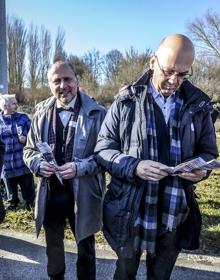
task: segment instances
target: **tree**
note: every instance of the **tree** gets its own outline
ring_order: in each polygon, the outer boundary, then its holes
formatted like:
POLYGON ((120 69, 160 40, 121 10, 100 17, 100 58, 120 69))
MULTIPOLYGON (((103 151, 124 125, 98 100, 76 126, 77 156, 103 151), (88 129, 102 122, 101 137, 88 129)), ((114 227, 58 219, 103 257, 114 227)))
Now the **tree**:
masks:
POLYGON ((85 63, 83 59, 78 57, 79 56, 71 55, 70 55, 67 60, 71 65, 72 65, 77 77, 81 90, 85 91, 86 92, 90 95, 94 97, 96 97, 98 89, 98 85, 96 81, 96 80, 93 79, 93 74, 91 71, 90 67, 85 63))
POLYGON ((55 62, 61 60, 65 61, 67 56, 65 50, 64 51, 65 37, 65 32, 61 26, 58 27, 56 38, 55 41, 55 49, 53 62, 55 62))
POLYGON ((212 100, 212 101, 216 102, 220 102, 220 98, 219 94, 220 90, 220 83, 219 79, 220 73, 220 69, 219 64, 216 63, 212 61, 206 60, 208 59, 204 57, 200 57, 200 58, 196 60, 193 66, 193 75, 191 79, 190 80, 196 85, 200 88, 206 93, 207 93, 212 100))
POLYGON ((28 76, 28 81, 31 89, 34 90, 36 89, 39 83, 39 71, 40 51, 40 46, 38 32, 38 27, 37 27, 32 24, 31 24, 29 29, 28 36, 28 67, 29 71, 28 76))
POLYGON ((47 30, 46 30, 44 26, 41 26, 40 33, 40 63, 39 67, 40 83, 41 87, 43 87, 47 85, 47 73, 50 66, 51 58, 52 46, 51 39, 51 35, 49 31, 47 30))
POLYGON ((197 18, 189 23, 188 26, 188 30, 191 35, 193 40, 198 43, 198 48, 207 55, 220 59, 220 16, 219 14, 215 12, 207 11, 207 12, 203 17, 199 18, 197 18))
POLYGON ((146 67, 146 65, 149 61, 151 53, 152 52, 148 49, 143 53, 138 53, 132 46, 130 49, 126 51, 125 56, 121 59, 117 66, 117 75, 113 75, 105 84, 101 85, 97 98, 99 102, 104 104, 108 106, 113 102, 114 97, 118 92, 118 91, 122 86, 131 84, 134 81, 143 73, 143 71, 146 67))
MULTIPOLYGON (((12 18, 7 18, 7 22, 8 54, 8 61, 9 83, 9 92, 11 92, 21 94, 23 87, 25 75, 25 60, 27 40, 27 31, 24 24, 22 20, 16 17, 10 17, 12 18)), ((19 100, 19 95, 18 98, 19 100)))
POLYGON ((196 46, 199 51, 199 55, 197 60, 194 64, 194 74, 191 80, 195 83, 205 91, 212 99, 216 101, 220 101, 219 95, 220 89, 219 75, 220 73, 220 15, 215 12, 207 11, 204 16, 191 21, 188 25, 188 31, 192 38, 196 42, 196 46))
POLYGON ((73 55, 69 55, 68 59, 67 60, 73 67, 74 70, 77 76, 77 77, 81 79, 84 75, 90 73, 90 70, 88 65, 81 59, 77 56, 73 55))
POLYGON ((136 50, 132 47, 126 51, 124 59, 121 62, 119 69, 119 74, 117 78, 118 85, 129 84, 133 82, 133 81, 137 79, 137 77, 141 75, 146 67, 146 66, 149 61, 151 55, 151 51, 152 50, 148 49, 144 52, 139 54, 137 50, 136 50))
POLYGON ((98 84, 100 81, 101 83, 103 79, 102 75, 103 75, 103 66, 104 60, 103 62, 103 57, 99 51, 95 49, 94 49, 90 51, 89 51, 84 55, 83 60, 85 63, 89 68, 91 75, 92 73, 92 79, 98 84))
POLYGON ((113 77, 118 75, 119 66, 123 58, 123 56, 121 52, 116 49, 114 49, 107 53, 105 57, 105 65, 104 70, 105 68, 105 73, 107 80, 111 80, 113 77))

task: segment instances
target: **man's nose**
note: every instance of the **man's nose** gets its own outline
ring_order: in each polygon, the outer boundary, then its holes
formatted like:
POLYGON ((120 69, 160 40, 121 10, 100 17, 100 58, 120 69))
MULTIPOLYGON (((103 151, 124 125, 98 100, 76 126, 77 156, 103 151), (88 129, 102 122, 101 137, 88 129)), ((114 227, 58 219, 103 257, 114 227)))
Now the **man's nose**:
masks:
POLYGON ((65 80, 63 79, 61 79, 60 84, 60 88, 64 88, 66 85, 65 80))
POLYGON ((177 83, 178 81, 178 74, 174 73, 169 77, 169 82, 172 83, 177 83))

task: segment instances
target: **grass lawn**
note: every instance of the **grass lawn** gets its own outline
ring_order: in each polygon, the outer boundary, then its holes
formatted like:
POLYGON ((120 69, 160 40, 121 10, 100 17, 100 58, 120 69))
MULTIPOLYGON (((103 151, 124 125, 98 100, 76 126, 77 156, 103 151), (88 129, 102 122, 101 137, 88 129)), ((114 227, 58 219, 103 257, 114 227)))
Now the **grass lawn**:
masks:
POLYGON ((209 178, 205 181, 197 184, 196 193, 198 197, 198 201, 200 206, 200 211, 201 209, 203 223, 201 237, 201 249, 208 252, 210 251, 214 254, 220 254, 220 181, 220 170, 213 172, 209 178))
MULTIPOLYGON (((205 253, 215 254, 220 255, 220 170, 212 172, 211 176, 205 181, 197 184, 196 193, 198 197, 198 200, 202 214, 203 222, 201 237, 201 250, 205 253)), ((0 226, 0 228, 17 230, 18 231, 31 232, 32 234, 35 230, 33 218, 33 211, 29 212, 20 209, 16 212, 9 211, 6 216, 5 220, 0 226)), ((97 233, 96 238, 97 242, 102 243, 106 243, 101 233, 97 233)), ((73 238, 71 231, 67 228, 66 233, 66 238, 73 238)), ((220 137, 218 137, 219 150, 220 152, 220 137)))

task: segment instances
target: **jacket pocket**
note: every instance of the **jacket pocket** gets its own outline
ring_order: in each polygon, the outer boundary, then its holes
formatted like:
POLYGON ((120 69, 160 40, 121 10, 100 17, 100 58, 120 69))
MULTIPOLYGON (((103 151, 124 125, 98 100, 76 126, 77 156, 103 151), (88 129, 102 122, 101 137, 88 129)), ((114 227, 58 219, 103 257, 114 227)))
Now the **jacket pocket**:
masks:
MULTIPOLYGON (((114 196, 115 197, 112 197, 112 193, 108 191, 106 195, 104 200, 103 211, 103 217, 104 231, 108 233, 108 234, 111 238, 112 241, 113 239, 116 246, 117 247, 119 247, 123 245, 126 240, 127 236, 127 228, 128 220, 129 216, 126 214, 128 214, 123 208, 122 201, 114 196)), ((114 244, 109 244, 112 245, 114 244)))

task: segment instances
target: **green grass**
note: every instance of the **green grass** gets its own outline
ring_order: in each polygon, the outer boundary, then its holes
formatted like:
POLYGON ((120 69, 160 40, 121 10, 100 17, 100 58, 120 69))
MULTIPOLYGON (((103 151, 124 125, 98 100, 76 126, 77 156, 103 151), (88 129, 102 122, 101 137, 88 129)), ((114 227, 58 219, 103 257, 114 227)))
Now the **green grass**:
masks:
POLYGON ((33 210, 29 212, 21 209, 20 209, 15 212, 13 211, 8 211, 5 218, 4 222, 0 225, 0 228, 6 229, 10 229, 17 230, 23 232, 31 233, 35 231, 35 224, 34 219, 33 210))
MULTIPOLYGON (((196 192, 202 215, 203 223, 201 237, 201 249, 204 253, 206 252, 220 255, 220 170, 214 171, 208 179, 198 184, 197 185, 196 192)), ((0 226, 0 228, 17 230, 23 232, 32 233, 35 231, 35 227, 33 217, 33 211, 29 212, 19 209, 17 212, 8 211, 6 217, 4 221, 0 226)), ((96 239, 98 243, 107 244, 101 232, 96 235, 96 239)), ((73 236, 68 226, 65 234, 66 238, 70 239, 74 237, 73 236)), ((220 137, 218 137, 219 149, 220 152, 220 137)))
MULTIPOLYGON (((214 254, 220 254, 220 170, 214 170, 208 179, 204 181, 197 184, 196 193, 198 197, 199 206, 202 214, 202 218, 203 222, 201 236, 201 250, 211 252, 214 254)), ((220 135, 217 135, 218 145, 218 149, 220 152, 220 135)))
POLYGON ((198 200, 202 216, 203 223, 201 237, 201 249, 205 251, 210 251, 215 254, 220 254, 220 187, 220 182, 219 184, 220 176, 220 170, 213 172, 209 178, 205 181, 197 184, 196 193, 198 197, 198 200))

